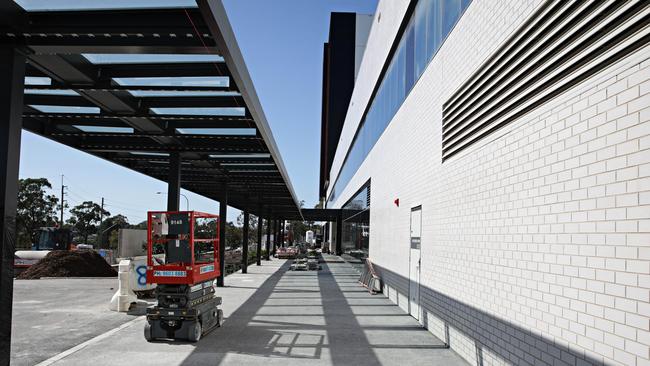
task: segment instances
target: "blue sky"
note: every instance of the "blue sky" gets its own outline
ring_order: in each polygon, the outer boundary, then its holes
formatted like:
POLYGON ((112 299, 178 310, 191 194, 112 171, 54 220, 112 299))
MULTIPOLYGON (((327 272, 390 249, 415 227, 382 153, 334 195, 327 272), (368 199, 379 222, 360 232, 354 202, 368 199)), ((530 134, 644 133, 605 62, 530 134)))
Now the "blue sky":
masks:
MULTIPOLYGON (((311 208, 317 201, 319 159, 322 68, 322 47, 327 38, 330 12, 344 11, 373 14, 378 0, 224 0, 228 15, 271 128, 299 200, 303 199, 311 208)), ((59 196, 62 173, 67 187, 69 203, 74 205, 86 200, 98 202, 104 197, 107 209, 113 214, 121 213, 129 217, 130 222, 136 223, 145 219, 147 210, 165 210, 166 197, 155 193, 167 190, 167 184, 27 132, 22 133, 20 177, 47 177, 53 185, 53 191, 59 196)), ((190 202, 190 209, 218 213, 218 202, 184 191, 190 202)), ((234 221, 239 212, 229 209, 228 221, 234 221)), ((185 208, 185 200, 181 197, 181 207, 185 208)))

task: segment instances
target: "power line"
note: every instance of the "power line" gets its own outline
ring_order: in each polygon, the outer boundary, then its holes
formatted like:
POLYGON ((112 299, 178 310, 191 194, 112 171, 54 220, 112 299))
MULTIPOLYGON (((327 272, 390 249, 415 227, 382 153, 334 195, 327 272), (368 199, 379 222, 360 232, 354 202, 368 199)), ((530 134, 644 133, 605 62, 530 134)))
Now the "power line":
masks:
POLYGON ((110 202, 111 201, 106 200, 105 206, 106 205, 110 207, 113 207, 121 209, 136 211, 145 212, 148 210, 141 207, 117 205, 110 202))

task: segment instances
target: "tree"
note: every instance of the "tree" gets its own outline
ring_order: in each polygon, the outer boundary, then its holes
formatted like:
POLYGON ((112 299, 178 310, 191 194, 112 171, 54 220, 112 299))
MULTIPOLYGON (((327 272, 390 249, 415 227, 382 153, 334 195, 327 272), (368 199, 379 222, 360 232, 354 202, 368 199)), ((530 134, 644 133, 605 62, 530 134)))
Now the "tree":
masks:
POLYGON ((56 224, 57 212, 59 199, 54 195, 47 195, 45 190, 53 188, 46 178, 28 178, 19 180, 19 185, 16 220, 18 232, 18 248, 26 248, 31 246, 33 232, 41 227, 52 226, 56 224))
MULTIPOLYGON (((247 244, 252 244, 257 242, 257 240, 256 235, 252 234, 257 231, 259 219, 258 217, 253 215, 249 215, 249 243, 247 244)), ((242 227, 242 231, 243 229, 243 212, 240 212, 240 213, 237 218, 237 226, 242 227)), ((242 241, 243 239, 243 230, 242 232, 242 241)))
POLYGON ((228 246, 232 249, 236 248, 241 246, 243 238, 242 228, 235 226, 233 222, 226 222, 226 246, 228 246))
POLYGON ((121 214, 117 214, 104 220, 100 225, 98 229, 98 234, 99 238, 98 242, 100 246, 108 239, 109 248, 117 248, 117 233, 119 229, 126 228, 130 227, 127 217, 121 214))
POLYGON ((147 220, 145 220, 135 225, 131 225, 130 228, 134 229, 138 229, 147 230, 148 223, 147 220))
MULTIPOLYGON (((304 239, 306 231, 308 230, 307 225, 302 221, 290 221, 289 224, 289 230, 291 233, 291 237, 295 240, 299 241, 303 239, 304 239)), ((304 207, 305 201, 301 200, 299 204, 301 209, 304 207)))
POLYGON ((104 217, 110 216, 110 212, 102 209, 100 205, 91 201, 84 201, 84 202, 72 208, 70 211, 72 217, 67 221, 74 229, 79 236, 83 238, 83 243, 87 243, 89 235, 97 233, 97 227, 100 222, 103 213, 104 217))

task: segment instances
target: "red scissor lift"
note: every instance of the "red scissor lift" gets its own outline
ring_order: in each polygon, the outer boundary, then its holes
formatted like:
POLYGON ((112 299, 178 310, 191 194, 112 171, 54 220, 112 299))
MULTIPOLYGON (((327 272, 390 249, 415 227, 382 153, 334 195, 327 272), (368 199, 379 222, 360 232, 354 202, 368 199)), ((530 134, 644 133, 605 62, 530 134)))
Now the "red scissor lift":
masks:
POLYGON ((216 326, 220 326, 222 319, 222 312, 218 307, 221 303, 221 298, 216 296, 214 280, 222 273, 219 263, 219 216, 195 211, 156 211, 148 213, 147 258, 147 283, 156 284, 157 305, 147 309, 147 321, 144 331, 145 338, 149 341, 157 339, 184 339, 195 342, 204 334, 216 326))

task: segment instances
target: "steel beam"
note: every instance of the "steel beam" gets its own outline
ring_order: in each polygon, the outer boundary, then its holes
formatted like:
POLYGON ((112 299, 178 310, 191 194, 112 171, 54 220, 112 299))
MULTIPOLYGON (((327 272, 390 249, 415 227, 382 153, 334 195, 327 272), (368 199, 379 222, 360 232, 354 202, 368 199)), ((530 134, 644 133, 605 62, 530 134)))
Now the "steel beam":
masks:
POLYGON ((12 324, 13 278, 13 269, 14 253, 17 236, 16 225, 16 218, 22 118, 25 63, 25 56, 12 48, 0 48, 0 82, 0 246, 0 365, 6 365, 10 363, 11 332, 12 324))
POLYGON ((169 86, 161 85, 139 86, 124 86, 115 84, 111 81, 105 80, 95 81, 91 84, 84 84, 67 82, 59 82, 53 79, 51 85, 29 85, 28 89, 47 90, 90 90, 113 91, 199 91, 238 91, 236 85, 231 81, 230 85, 222 87, 216 86, 169 86))
POLYGON ((192 77, 196 76, 225 77, 231 77, 230 73, 224 62, 179 62, 177 63, 141 63, 119 64, 108 64, 99 66, 99 70, 100 80, 110 80, 114 78, 153 77, 192 77))

